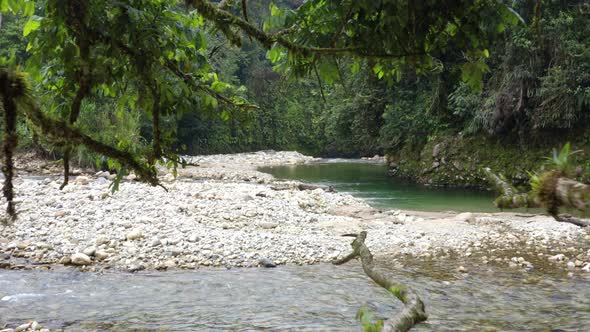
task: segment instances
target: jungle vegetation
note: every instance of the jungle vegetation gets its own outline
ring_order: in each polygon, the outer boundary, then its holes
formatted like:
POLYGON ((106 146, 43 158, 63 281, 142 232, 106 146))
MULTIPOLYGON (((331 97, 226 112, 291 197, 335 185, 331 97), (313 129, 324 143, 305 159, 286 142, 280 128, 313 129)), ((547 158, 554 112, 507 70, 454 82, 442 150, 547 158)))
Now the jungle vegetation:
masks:
MULTIPOLYGON (((503 2, 483 1, 420 3, 400 1, 261 1, 251 2, 227 1, 128 1, 113 3, 102 1, 1 1, 0 56, 6 76, 22 78, 22 94, 40 115, 65 124, 94 140, 135 158, 147 178, 157 161, 175 166, 183 154, 222 153, 269 149, 293 149, 317 155, 354 157, 411 150, 418 150, 435 136, 457 134, 495 139, 506 144, 555 146, 561 144, 565 135, 577 145, 585 144, 590 103, 590 10, 585 2, 527 1, 503 2)), ((85 144, 69 144, 29 116, 17 116, 14 127, 20 149, 34 148, 69 162, 128 172, 132 167, 123 160, 104 155, 85 144)))

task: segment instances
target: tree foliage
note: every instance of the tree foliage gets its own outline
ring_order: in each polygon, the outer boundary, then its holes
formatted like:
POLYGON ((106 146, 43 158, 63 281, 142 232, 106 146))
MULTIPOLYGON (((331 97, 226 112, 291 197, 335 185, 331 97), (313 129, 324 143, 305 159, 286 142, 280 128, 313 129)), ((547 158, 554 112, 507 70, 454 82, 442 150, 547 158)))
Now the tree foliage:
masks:
MULTIPOLYGON (((147 182, 159 184, 154 174, 155 164, 159 162, 175 167, 179 161, 176 137, 179 117, 196 111, 215 111, 224 122, 241 110, 256 108, 243 99, 243 91, 220 79, 210 63, 215 51, 207 45, 217 30, 233 45, 242 46, 243 35, 267 49, 274 68, 297 77, 314 74, 318 80, 320 93, 326 101, 323 82, 329 85, 343 79, 339 63, 350 58, 352 72, 358 71, 360 61, 366 60, 378 78, 401 78, 400 71, 423 73, 440 70, 443 56, 462 50, 461 77, 472 86, 478 86, 487 67, 481 60, 488 56, 491 38, 510 24, 518 23, 518 15, 507 6, 497 1, 431 1, 423 2, 388 0, 377 3, 370 1, 336 1, 312 0, 286 9, 272 5, 263 30, 249 20, 246 2, 190 0, 183 4, 172 0, 130 0, 114 2, 103 0, 49 0, 38 2, 30 0, 0 0, 0 12, 28 18, 22 27, 29 56, 26 67, 26 79, 6 80, 3 84, 29 84, 22 81, 29 79, 33 87, 31 93, 16 95, 6 89, 2 91, 4 108, 11 109, 11 102, 24 97, 24 105, 17 110, 34 123, 34 127, 52 136, 52 144, 63 150, 65 171, 63 185, 67 184, 70 157, 74 148, 83 145, 96 152, 110 156, 107 165, 123 173, 130 164, 147 182), (121 135, 106 143, 86 132, 79 114, 94 107, 95 112, 113 113, 120 119, 136 117, 123 114, 136 114, 151 120, 151 131, 145 144, 131 136, 121 135)), ((21 68, 11 69, 4 66, 5 78, 21 74, 21 68)), ((231 132, 241 132, 241 126, 230 124, 231 132)), ((12 120, 7 118, 7 132, 12 135, 12 120)), ((13 144, 5 140, 5 149, 14 149, 13 144)))

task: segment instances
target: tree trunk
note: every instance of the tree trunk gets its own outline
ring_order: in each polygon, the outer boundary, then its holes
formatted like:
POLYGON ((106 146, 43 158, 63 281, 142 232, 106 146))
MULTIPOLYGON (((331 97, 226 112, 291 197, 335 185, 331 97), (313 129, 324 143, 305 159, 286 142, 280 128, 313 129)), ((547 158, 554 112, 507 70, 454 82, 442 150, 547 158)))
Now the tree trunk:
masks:
POLYGON ((353 252, 347 256, 339 260, 334 261, 333 264, 338 265, 343 264, 357 257, 360 257, 364 272, 377 284, 386 289, 400 300, 405 306, 401 312, 384 322, 383 329, 384 332, 389 331, 404 332, 409 330, 419 323, 427 320, 427 316, 424 305, 418 295, 411 289, 389 278, 375 269, 372 255, 365 243, 367 232, 363 230, 351 244, 353 252))

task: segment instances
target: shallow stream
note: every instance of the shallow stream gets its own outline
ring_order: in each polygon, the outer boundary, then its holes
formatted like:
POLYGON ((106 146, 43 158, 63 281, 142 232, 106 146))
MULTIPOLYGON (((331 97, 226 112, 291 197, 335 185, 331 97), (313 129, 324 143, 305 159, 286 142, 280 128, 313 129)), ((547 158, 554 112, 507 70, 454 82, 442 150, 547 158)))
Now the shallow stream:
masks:
MULTIPOLYGON (((350 331, 359 330, 355 315, 360 307, 365 306, 379 318, 385 318, 400 307, 399 302, 365 276, 356 261, 344 266, 321 265, 300 267, 281 267, 273 269, 209 269, 130 274, 122 273, 84 273, 72 270, 51 271, 1 271, 0 276, 0 327, 4 324, 16 325, 34 318, 50 328, 73 331, 86 330, 164 330, 168 331, 225 330, 291 330, 350 331)), ((423 299, 430 318, 415 331, 588 331, 590 326, 590 280, 582 276, 572 278, 534 274, 487 267, 476 269, 467 274, 449 271, 445 267, 423 266, 415 270, 392 267, 387 270, 405 283, 415 288, 423 299)))

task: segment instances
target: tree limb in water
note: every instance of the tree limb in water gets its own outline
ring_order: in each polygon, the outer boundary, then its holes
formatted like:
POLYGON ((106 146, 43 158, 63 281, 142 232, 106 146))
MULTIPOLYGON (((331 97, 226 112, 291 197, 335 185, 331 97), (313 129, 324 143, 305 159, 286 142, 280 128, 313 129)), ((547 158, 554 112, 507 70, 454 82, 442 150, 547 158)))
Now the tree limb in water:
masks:
POLYGON ((390 319, 384 322, 384 326, 382 331, 399 331, 401 332, 409 330, 419 323, 427 320, 424 304, 416 293, 411 289, 387 277, 383 274, 375 269, 372 255, 365 243, 367 235, 367 231, 362 231, 355 239, 352 243, 353 252, 341 259, 333 262, 336 265, 341 265, 357 257, 360 257, 364 272, 376 283, 390 292, 400 300, 405 305, 402 311, 390 319))
POLYGON ((529 193, 517 193, 515 189, 508 183, 497 175, 492 172, 489 168, 485 168, 484 170, 489 180, 499 192, 500 196, 495 199, 494 204, 498 208, 503 209, 522 208, 520 207, 530 208, 541 207, 540 203, 529 193))

